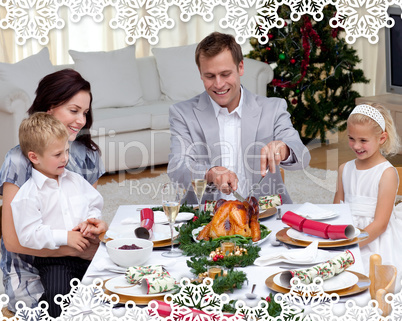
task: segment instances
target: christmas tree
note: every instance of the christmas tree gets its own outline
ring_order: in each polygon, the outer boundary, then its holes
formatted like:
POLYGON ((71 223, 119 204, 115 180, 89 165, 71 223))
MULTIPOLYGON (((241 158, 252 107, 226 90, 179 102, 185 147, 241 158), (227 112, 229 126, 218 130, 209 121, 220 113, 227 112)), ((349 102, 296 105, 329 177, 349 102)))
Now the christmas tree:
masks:
POLYGON ((269 43, 262 45, 254 37, 250 40, 253 50, 245 57, 276 64, 273 81, 267 86, 267 97, 277 96, 286 99, 294 126, 299 132, 305 144, 318 136, 324 143, 327 131, 336 128, 341 131, 346 129, 346 120, 355 105, 355 99, 361 95, 352 89, 352 85, 356 83, 368 83, 361 69, 356 68, 356 64, 360 61, 354 49, 348 45, 342 36, 343 30, 331 28, 329 21, 335 14, 335 7, 327 6, 323 11, 324 17, 321 21, 317 22, 307 15, 302 16, 298 22, 290 20, 290 10, 285 6, 281 6, 278 13, 286 22, 284 28, 272 28, 268 34, 269 43))

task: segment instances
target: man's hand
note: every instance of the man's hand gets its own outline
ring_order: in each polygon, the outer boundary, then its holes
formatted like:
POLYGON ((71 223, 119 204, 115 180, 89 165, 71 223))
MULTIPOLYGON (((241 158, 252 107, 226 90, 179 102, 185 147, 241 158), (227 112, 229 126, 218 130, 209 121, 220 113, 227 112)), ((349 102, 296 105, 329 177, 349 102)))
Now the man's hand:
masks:
POLYGON ((284 142, 280 141, 272 141, 264 146, 261 150, 261 175, 264 176, 266 175, 266 170, 269 166, 269 172, 276 173, 276 165, 279 165, 280 162, 287 159, 290 154, 290 150, 288 146, 284 142))
POLYGON ((78 231, 70 231, 68 232, 67 245, 81 252, 85 251, 88 248, 90 244, 89 240, 88 240, 78 231))
POLYGON ((212 182, 217 188, 227 195, 231 193, 231 191, 230 186, 233 190, 237 190, 238 179, 237 175, 233 172, 224 167, 217 166, 212 168, 206 173, 207 182, 210 183, 212 182))

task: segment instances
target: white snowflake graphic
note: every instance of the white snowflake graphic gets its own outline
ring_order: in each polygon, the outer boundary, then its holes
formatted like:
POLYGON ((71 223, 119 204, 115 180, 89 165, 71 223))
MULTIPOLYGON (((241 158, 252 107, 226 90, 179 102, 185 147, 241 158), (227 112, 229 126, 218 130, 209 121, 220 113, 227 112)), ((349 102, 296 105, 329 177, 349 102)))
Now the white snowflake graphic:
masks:
POLYGON ((103 12, 104 8, 110 5, 110 0, 67 0, 66 5, 70 8, 71 14, 70 20, 74 22, 80 21, 82 16, 88 15, 92 17, 95 22, 100 22, 104 19, 103 12))
MULTIPOLYGON (((396 0, 395 3, 395 5, 397 5, 401 7, 402 10, 402 0, 396 0)), ((402 13, 401 15, 401 20, 402 18, 402 13)))
POLYGON ((279 1, 275 0, 221 0, 222 5, 226 7, 226 16, 219 21, 221 28, 233 28, 236 32, 236 40, 239 44, 243 44, 249 37, 256 37, 261 44, 266 44, 269 40, 267 36, 269 30, 276 27, 281 28, 285 25, 285 21, 279 17, 277 12, 279 4, 279 1))
MULTIPOLYGON (((102 289, 103 282, 99 279, 94 280, 93 284, 84 286, 76 278, 71 281, 72 288, 69 294, 56 296, 55 300, 62 308, 62 313, 60 317, 55 319, 49 316, 47 310, 49 305, 45 302, 41 302, 37 308, 27 308, 24 302, 18 302, 16 306, 17 310, 15 316, 7 320, 14 321, 52 321, 56 320, 87 321, 101 321, 105 320, 116 321, 128 321, 132 320, 145 321, 171 321, 175 320, 208 321, 228 321, 253 320, 272 321, 276 320, 333 321, 361 321, 402 320, 402 293, 392 294, 387 294, 385 298, 392 308, 391 314, 387 318, 382 317, 376 301, 372 300, 364 307, 357 306, 353 300, 348 300, 345 306, 347 310, 343 316, 335 316, 332 311, 339 298, 338 294, 328 294, 323 291, 323 282, 321 278, 316 278, 312 284, 304 285, 296 278, 292 278, 290 291, 285 294, 277 293, 273 299, 281 306, 281 314, 277 317, 270 316, 267 309, 268 305, 267 301, 261 301, 254 307, 249 307, 241 300, 237 301, 235 306, 237 310, 235 315, 224 315, 223 305, 228 303, 230 299, 228 295, 224 294, 218 295, 212 289, 212 280, 208 278, 204 279, 203 283, 197 285, 191 284, 189 279, 183 278, 180 282, 181 287, 178 294, 166 294, 164 302, 150 301, 147 307, 143 308, 137 307, 134 301, 126 302, 124 316, 115 317, 111 309, 120 300, 116 294, 106 295, 102 289)), ((4 294, 0 296, 0 302, 4 307, 8 302, 8 296, 4 294)))
POLYGON ((1 4, 6 8, 7 13, 5 18, 0 21, 0 27, 4 29, 12 28, 16 34, 16 40, 17 44, 21 45, 25 44, 26 40, 30 38, 37 39, 41 45, 45 45, 49 42, 48 34, 50 30, 55 28, 60 29, 64 28, 65 22, 58 15, 58 11, 61 5, 63 5, 63 0, 2 0, 1 4))
POLYGON ((214 292, 212 288, 213 280, 209 278, 205 278, 201 284, 197 285, 192 284, 188 278, 183 278, 180 282, 181 288, 179 294, 169 294, 165 296, 165 302, 170 304, 171 310, 170 318, 173 320, 223 320, 223 314, 222 309, 223 305, 229 302, 229 297, 225 294, 219 295, 214 292), (195 307, 197 309, 202 310, 200 314, 191 309, 195 307))
POLYGON ((167 12, 169 7, 173 4, 173 0, 114 0, 112 4, 116 9, 117 13, 115 18, 110 21, 110 26, 114 29, 121 28, 125 30, 126 34, 126 44, 134 44, 138 38, 142 37, 148 40, 151 45, 157 44, 159 40, 158 34, 161 29, 166 28, 170 29, 174 27, 175 23, 173 19, 169 18, 167 12))
POLYGON ((307 14, 312 15, 315 21, 320 21, 325 17, 322 11, 325 6, 329 4, 333 4, 338 0, 313 0, 309 1, 305 0, 284 0, 283 5, 287 5, 291 10, 290 18, 294 21, 298 21, 302 15, 307 14))
POLYGON ((70 281, 71 289, 67 295, 55 295, 55 302, 61 306, 62 312, 60 317, 61 319, 78 320, 91 320, 95 321, 106 320, 118 320, 113 317, 112 310, 114 304, 118 303, 119 298, 116 294, 108 295, 105 294, 102 288, 103 283, 100 279, 96 279, 90 286, 83 286, 78 279, 73 279, 70 281))
POLYGON ((40 321, 51 321, 55 320, 54 318, 50 317, 47 310, 48 310, 48 303, 46 302, 40 302, 38 306, 39 307, 31 308, 26 307, 25 303, 21 301, 19 301, 16 305, 16 311, 15 316, 7 320, 14 321, 29 321, 33 320, 40 321))
POLYGON ((394 0, 341 0, 335 5, 337 8, 336 16, 329 21, 332 28, 340 27, 344 28, 347 34, 345 39, 349 44, 353 44, 358 37, 366 37, 370 43, 374 44, 378 42, 378 31, 383 27, 392 28, 395 22, 389 16, 387 12, 388 7, 394 3, 394 0), (363 13, 359 14, 358 10, 363 13))
POLYGON ((127 301, 125 304, 125 311, 124 315, 119 317, 119 321, 130 321, 134 320, 139 321, 161 321, 163 320, 160 316, 158 312, 158 302, 154 301, 149 302, 147 308, 143 308, 137 307, 134 301, 127 301))
POLYGON ((208 22, 212 21, 213 17, 213 9, 219 4, 219 0, 175 0, 175 5, 179 6, 181 11, 180 18, 183 22, 188 22, 192 16, 196 15, 200 15, 203 17, 204 21, 208 22))

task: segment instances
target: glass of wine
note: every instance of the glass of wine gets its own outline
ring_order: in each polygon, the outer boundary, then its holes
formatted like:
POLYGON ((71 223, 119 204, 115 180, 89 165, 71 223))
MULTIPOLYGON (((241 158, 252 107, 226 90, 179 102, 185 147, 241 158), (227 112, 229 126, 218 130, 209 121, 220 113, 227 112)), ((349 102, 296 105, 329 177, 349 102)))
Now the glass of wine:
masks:
POLYGON ((170 227, 171 237, 171 250, 167 252, 162 253, 162 256, 169 257, 177 257, 182 255, 181 251, 174 249, 173 244, 174 223, 179 212, 180 206, 180 202, 185 194, 185 190, 183 184, 175 182, 165 183, 162 189, 162 204, 165 215, 167 216, 170 227))
POLYGON ((192 186, 198 202, 198 211, 200 212, 202 211, 201 204, 203 195, 205 191, 207 185, 207 181, 205 175, 208 168, 207 169, 207 165, 205 162, 199 161, 201 162, 197 162, 192 170, 191 177, 192 186))

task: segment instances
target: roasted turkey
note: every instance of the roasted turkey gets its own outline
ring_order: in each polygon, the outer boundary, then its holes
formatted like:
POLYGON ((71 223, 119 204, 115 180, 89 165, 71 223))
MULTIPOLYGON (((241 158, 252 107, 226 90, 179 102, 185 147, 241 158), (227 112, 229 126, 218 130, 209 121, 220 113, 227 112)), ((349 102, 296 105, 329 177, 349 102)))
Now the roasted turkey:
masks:
POLYGON ((219 200, 216 204, 214 210, 214 216, 210 223, 201 230, 197 238, 199 240, 208 240, 217 238, 222 236, 235 235, 241 235, 247 237, 251 237, 253 242, 257 241, 261 239, 260 225, 258 221, 259 215, 259 207, 257 199, 254 197, 250 197, 247 202, 219 200))

